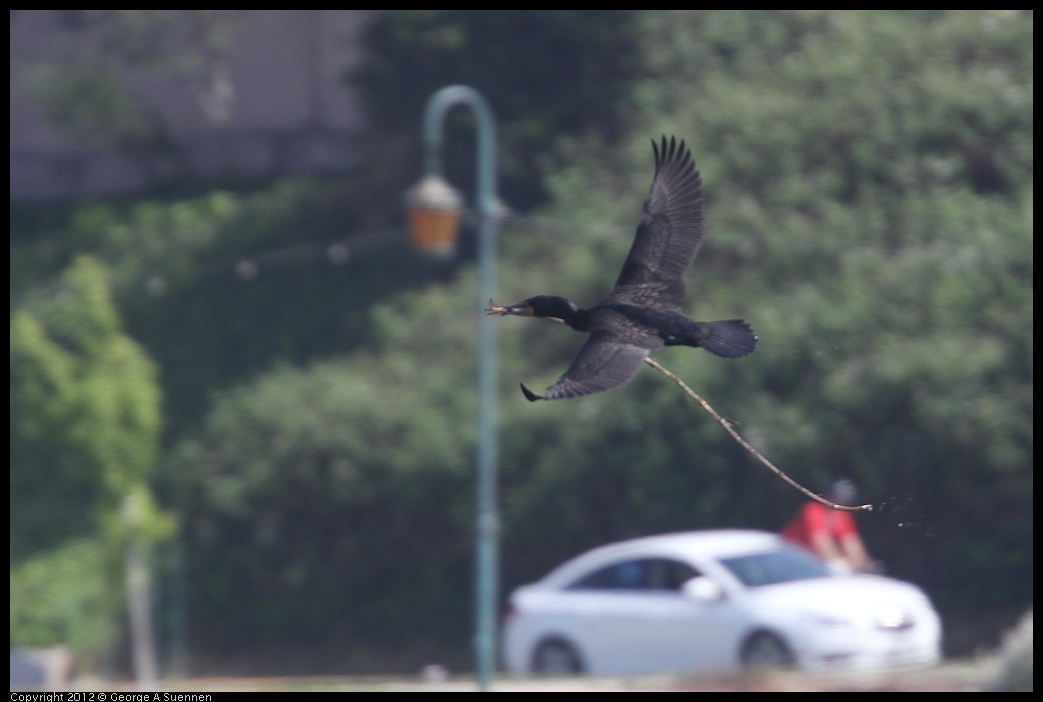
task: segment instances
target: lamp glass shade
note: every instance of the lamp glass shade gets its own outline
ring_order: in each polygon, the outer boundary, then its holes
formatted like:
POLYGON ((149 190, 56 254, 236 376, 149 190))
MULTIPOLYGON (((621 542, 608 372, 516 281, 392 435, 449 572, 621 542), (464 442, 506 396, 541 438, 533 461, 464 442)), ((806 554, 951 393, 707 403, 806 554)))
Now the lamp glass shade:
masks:
POLYGON ((427 176, 407 192, 406 199, 409 216, 411 239, 414 249, 426 254, 441 257, 449 257, 455 254, 462 200, 457 192, 440 177, 427 176))

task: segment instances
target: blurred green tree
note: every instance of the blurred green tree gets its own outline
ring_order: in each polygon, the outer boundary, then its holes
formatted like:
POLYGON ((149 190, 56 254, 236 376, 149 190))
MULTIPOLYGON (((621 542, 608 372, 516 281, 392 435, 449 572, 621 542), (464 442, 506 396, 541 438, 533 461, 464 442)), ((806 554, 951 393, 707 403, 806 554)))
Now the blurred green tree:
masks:
MULTIPOLYGON (((158 458, 160 427, 160 391, 155 367, 141 347, 123 334, 104 266, 86 255, 75 260, 50 298, 14 311, 11 318, 12 434, 12 564, 17 563, 70 536, 80 536, 87 521, 112 557, 139 552, 145 544, 169 537, 175 529, 174 517, 158 508, 147 485, 158 458), (69 504, 69 519, 55 507, 69 504), (26 493, 33 496, 26 504, 21 499, 26 493)), ((60 628, 26 620, 28 613, 43 609, 30 601, 41 594, 21 588, 30 600, 11 603, 25 629, 12 630, 12 641, 19 641, 23 633, 37 643, 43 630, 56 634, 82 627, 82 622, 65 622, 60 628)), ((146 590, 133 588, 143 575, 139 558, 137 564, 128 561, 129 598, 148 596, 146 590)), ((132 609, 131 622, 136 646, 141 645, 148 612, 132 609)), ((19 568, 12 566, 12 581, 31 577, 42 562, 38 560, 19 568)), ((54 611, 79 616, 84 611, 54 603, 54 611)), ((89 588, 94 580, 85 578, 82 585, 89 588)), ((82 652, 97 657, 100 650, 82 652)))

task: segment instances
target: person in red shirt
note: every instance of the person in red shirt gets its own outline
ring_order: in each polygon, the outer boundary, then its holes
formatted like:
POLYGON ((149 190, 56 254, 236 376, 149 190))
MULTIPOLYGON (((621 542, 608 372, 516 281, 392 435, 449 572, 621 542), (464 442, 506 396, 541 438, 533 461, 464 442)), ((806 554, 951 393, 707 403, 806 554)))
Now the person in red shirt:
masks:
MULTIPOLYGON (((806 548, 819 556, 836 572, 872 572, 876 568, 866 551, 851 512, 832 509, 815 501, 809 501, 801 509, 797 516, 782 531, 783 538, 806 548)), ((833 481, 825 496, 836 504, 852 504, 857 496, 854 483, 846 479, 833 481)))

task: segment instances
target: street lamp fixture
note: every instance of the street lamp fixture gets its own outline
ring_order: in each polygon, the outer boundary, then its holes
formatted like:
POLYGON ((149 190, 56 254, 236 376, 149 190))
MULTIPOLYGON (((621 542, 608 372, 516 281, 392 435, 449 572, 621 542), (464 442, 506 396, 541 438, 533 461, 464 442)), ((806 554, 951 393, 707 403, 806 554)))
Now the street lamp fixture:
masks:
POLYGON ((455 255, 462 200, 458 192, 439 175, 427 175, 416 185, 407 192, 406 199, 410 224, 411 240, 414 249, 424 254, 437 258, 451 258, 455 255))

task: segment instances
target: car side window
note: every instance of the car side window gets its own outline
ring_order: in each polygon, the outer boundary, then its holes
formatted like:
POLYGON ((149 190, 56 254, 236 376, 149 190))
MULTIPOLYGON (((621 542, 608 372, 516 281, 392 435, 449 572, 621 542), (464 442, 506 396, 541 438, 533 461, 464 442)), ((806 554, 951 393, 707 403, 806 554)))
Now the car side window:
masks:
POLYGON ((700 574, 697 570, 681 562, 663 558, 648 558, 627 560, 601 568, 577 580, 566 589, 573 590, 634 590, 679 591, 686 581, 700 574))
POLYGON ((581 578, 572 584, 568 589, 592 590, 627 590, 642 589, 644 581, 644 568, 642 560, 630 560, 603 567, 581 578))
POLYGON ((651 589, 671 591, 680 591, 685 582, 700 575, 699 571, 684 563, 668 559, 650 559, 648 572, 649 578, 648 584, 651 589))

